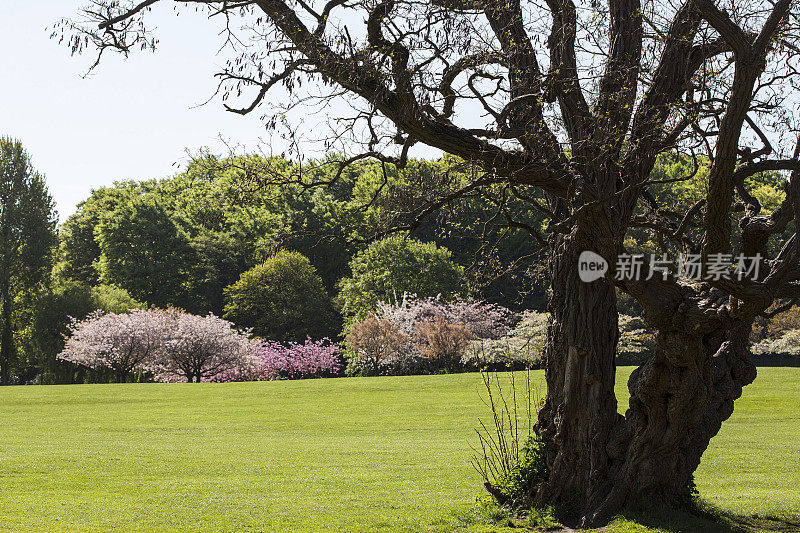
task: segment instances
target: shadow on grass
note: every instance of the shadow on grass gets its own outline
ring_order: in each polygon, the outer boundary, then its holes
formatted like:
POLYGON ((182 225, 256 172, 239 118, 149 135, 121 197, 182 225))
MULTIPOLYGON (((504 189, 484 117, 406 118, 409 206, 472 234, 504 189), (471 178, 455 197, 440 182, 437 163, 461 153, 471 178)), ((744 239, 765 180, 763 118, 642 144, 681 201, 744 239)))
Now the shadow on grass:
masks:
POLYGON ((744 516, 721 510, 706 502, 699 501, 693 510, 679 510, 668 506, 652 507, 654 506, 629 508, 618 516, 607 526, 600 530, 610 533, 635 533, 649 531, 668 533, 687 533, 700 532, 719 533, 794 532, 800 533, 800 516, 787 515, 783 516, 761 515, 744 516))
POLYGON ((471 533, 512 533, 520 531, 578 532, 629 533, 765 533, 773 532, 800 533, 800 516, 787 514, 782 516, 764 515, 743 516, 724 511, 699 500, 693 509, 681 510, 668 506, 643 505, 630 507, 618 515, 606 526, 591 530, 572 529, 563 525, 553 516, 552 511, 536 512, 521 516, 485 501, 455 523, 451 522, 448 531, 471 533))

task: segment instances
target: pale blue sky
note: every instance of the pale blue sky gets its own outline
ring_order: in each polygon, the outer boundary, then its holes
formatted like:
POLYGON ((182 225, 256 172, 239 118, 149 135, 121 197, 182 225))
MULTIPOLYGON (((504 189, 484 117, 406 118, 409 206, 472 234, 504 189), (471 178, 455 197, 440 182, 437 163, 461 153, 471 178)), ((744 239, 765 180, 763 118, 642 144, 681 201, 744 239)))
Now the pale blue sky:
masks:
POLYGON ((122 179, 140 179, 164 177, 174 174, 179 164, 186 162, 185 149, 195 150, 206 145, 222 151, 219 136, 249 147, 256 147, 267 135, 257 115, 242 117, 225 112, 218 100, 194 109, 212 95, 215 88, 214 74, 226 57, 216 55, 219 43, 217 22, 211 23, 202 15, 183 11, 177 18, 171 8, 156 10, 149 19, 158 27, 160 46, 157 53, 135 53, 127 62, 118 56, 107 56, 100 67, 87 79, 81 79, 93 59, 89 56, 71 58, 67 49, 49 38, 48 27, 63 17, 74 16, 86 0, 3 0, 0 4, 0 50, 0 134, 20 139, 31 154, 35 167, 45 174, 62 220, 74 211, 75 204, 88 196, 91 189, 122 179))

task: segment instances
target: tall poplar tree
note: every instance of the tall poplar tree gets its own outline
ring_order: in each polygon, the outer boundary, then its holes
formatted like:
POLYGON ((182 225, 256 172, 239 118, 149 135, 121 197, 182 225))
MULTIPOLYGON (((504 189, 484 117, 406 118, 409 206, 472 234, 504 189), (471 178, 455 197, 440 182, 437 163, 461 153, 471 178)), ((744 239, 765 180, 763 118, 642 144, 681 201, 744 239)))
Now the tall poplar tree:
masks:
POLYGON ((56 241, 55 229, 57 220, 54 204, 45 184, 44 177, 33 169, 30 157, 18 140, 2 137, 0 141, 0 382, 4 385, 11 383, 11 370, 16 358, 14 341, 15 323, 15 302, 20 294, 32 289, 46 279, 52 265, 52 251, 56 241))

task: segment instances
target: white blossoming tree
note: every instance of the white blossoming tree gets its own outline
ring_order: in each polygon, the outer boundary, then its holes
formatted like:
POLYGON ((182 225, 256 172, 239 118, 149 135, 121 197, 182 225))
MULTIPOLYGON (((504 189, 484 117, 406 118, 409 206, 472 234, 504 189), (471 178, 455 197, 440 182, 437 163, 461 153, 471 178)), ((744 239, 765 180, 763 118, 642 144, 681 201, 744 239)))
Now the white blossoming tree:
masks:
POLYGON ((755 355, 783 354, 796 356, 800 355, 800 329, 794 329, 786 332, 777 339, 766 339, 753 345, 751 350, 755 355))
POLYGON ((95 369, 104 367, 112 370, 118 382, 124 382, 133 371, 147 369, 153 364, 158 356, 158 351, 165 345, 167 329, 166 325, 168 318, 165 312, 158 310, 137 310, 125 314, 95 312, 83 320, 73 322, 70 327, 70 334, 65 344, 64 350, 57 356, 60 359, 95 369))
POLYGON ((245 370, 254 364, 253 356, 259 343, 249 338, 249 331, 239 332, 233 328, 233 324, 212 314, 205 316, 199 316, 172 310, 168 315, 168 331, 166 341, 159 351, 159 355, 153 369, 156 379, 160 381, 177 381, 200 382, 211 378, 219 374, 236 370, 245 370))
POLYGON ((253 363, 253 355, 260 344, 249 338, 249 331, 237 332, 232 323, 210 314, 204 317, 189 314, 179 310, 134 310, 129 313, 94 313, 82 321, 75 321, 70 327, 70 333, 59 359, 92 368, 108 368, 113 372, 118 382, 124 382, 134 370, 151 372, 157 381, 180 381, 199 382, 222 373, 245 369, 253 363))

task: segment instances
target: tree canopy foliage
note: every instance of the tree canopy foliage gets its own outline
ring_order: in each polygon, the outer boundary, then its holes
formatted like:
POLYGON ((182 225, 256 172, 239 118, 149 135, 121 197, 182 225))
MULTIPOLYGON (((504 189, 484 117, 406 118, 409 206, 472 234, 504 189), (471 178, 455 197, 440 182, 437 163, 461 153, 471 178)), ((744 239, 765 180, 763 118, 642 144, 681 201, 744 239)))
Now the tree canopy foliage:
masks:
POLYGON ((350 264, 351 275, 340 281, 340 295, 343 314, 350 320, 364 318, 369 312, 374 312, 379 301, 399 301, 407 292, 421 297, 441 296, 449 299, 463 291, 463 268, 454 262, 450 251, 433 243, 424 243, 415 239, 399 236, 392 236, 372 243, 365 249, 354 256, 350 264))
POLYGON ((298 252, 282 251, 242 274, 239 280, 226 289, 225 317, 244 327, 252 328, 254 334, 271 340, 302 342, 309 336, 316 339, 335 335, 338 328, 333 304, 323 285, 322 280, 308 259, 298 252))

